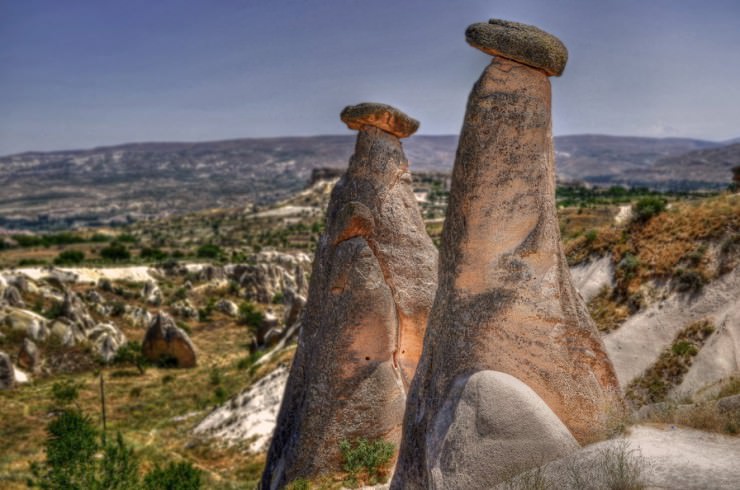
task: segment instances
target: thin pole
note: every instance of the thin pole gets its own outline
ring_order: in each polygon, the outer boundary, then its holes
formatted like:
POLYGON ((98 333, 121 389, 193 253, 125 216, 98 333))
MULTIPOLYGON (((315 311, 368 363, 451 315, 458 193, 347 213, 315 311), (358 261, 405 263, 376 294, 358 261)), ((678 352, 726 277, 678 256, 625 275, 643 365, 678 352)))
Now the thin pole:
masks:
POLYGON ((106 412, 105 393, 103 372, 101 370, 100 377, 100 395, 101 403, 102 423, 103 429, 102 436, 102 440, 104 447, 106 442, 106 429, 107 431, 106 422, 106 412))

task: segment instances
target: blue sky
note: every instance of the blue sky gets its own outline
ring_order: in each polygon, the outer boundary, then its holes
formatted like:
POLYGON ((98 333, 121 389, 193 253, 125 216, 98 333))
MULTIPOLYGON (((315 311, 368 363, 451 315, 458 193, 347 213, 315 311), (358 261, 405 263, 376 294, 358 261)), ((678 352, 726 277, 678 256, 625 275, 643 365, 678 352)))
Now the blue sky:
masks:
POLYGON ((562 38, 570 52, 570 60, 563 77, 552 79, 554 94, 554 129, 556 134, 593 133, 653 136, 682 136, 722 140, 740 136, 740 4, 737 0, 505 1, 451 0, 156 0, 0 0, 0 155, 29 150, 71 149, 137 141, 195 141, 231 138, 345 133, 338 115, 343 106, 363 101, 387 102, 401 108, 422 122, 420 134, 458 134, 468 92, 490 58, 464 43, 466 25, 494 17, 532 23, 562 38))

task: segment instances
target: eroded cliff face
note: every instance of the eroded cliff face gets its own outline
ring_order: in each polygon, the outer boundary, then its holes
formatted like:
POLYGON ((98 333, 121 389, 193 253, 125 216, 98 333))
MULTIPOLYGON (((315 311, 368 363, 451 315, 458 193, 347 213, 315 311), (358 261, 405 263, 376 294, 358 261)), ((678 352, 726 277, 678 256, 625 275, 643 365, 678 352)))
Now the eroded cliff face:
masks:
POLYGON ((262 488, 278 488, 294 479, 339 471, 341 466, 339 446, 340 441, 362 437, 399 443, 407 388, 416 371, 428 315, 436 289, 437 251, 427 234, 411 187, 407 161, 398 137, 366 123, 361 125, 355 151, 347 171, 333 191, 327 215, 327 225, 316 252, 301 333, 262 481, 262 488))
MULTIPOLYGON (((476 372, 489 371, 509 374, 532 389, 558 417, 581 444, 602 438, 609 411, 619 402, 619 386, 610 361, 584 304, 574 289, 560 243, 560 235, 555 210, 555 183, 551 123, 551 91, 546 72, 499 56, 484 71, 470 94, 453 173, 450 198, 440 252, 440 281, 425 340, 423 354, 409 395, 401 451, 392 488, 464 488, 456 478, 469 469, 446 458, 450 444, 461 439, 456 427, 465 426, 453 414, 468 381, 476 372)), ((483 488, 502 479, 492 464, 489 481, 478 481, 471 488, 483 488)), ((472 418, 488 412, 483 405, 468 411, 472 418)), ((501 434, 493 429, 488 436, 495 440, 501 434)), ((543 459, 562 455, 540 454, 543 459)), ((496 458, 491 453, 477 458, 496 458)), ((531 441, 523 433, 521 442, 531 441)))

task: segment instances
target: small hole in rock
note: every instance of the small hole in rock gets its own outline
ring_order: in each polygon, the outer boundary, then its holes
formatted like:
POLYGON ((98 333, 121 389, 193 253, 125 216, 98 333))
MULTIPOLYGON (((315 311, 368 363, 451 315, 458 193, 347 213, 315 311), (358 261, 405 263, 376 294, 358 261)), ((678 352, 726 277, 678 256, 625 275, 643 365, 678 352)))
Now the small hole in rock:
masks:
POLYGON ((369 361, 370 359, 370 357, 365 357, 365 360, 369 361))

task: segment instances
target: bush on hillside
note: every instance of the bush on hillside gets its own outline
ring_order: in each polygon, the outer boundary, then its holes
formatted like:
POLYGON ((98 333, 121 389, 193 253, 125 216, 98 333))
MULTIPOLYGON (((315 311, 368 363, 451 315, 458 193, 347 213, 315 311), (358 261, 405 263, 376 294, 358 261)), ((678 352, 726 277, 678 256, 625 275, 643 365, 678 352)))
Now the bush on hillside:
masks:
POLYGON ((81 263, 84 260, 85 256, 84 252, 77 250, 64 250, 58 254, 58 255, 54 260, 54 265, 72 265, 81 263))
POLYGON ((665 210, 667 204, 664 198, 656 196, 647 196, 638 200, 632 207, 635 219, 640 222, 645 222, 654 216, 659 214, 665 210))

